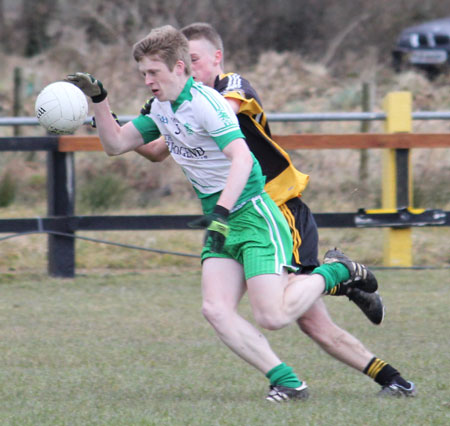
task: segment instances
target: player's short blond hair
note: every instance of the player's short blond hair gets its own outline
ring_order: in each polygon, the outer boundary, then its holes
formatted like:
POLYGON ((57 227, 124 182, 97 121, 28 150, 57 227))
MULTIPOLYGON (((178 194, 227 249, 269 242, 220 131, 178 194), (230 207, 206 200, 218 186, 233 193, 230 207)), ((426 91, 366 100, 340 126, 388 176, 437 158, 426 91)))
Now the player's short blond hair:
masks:
MULTIPOLYGON (((197 22, 184 27, 180 30, 188 40, 194 40, 205 39, 213 45, 215 49, 219 50, 224 54, 224 50, 222 38, 214 27, 208 23, 201 22, 197 22)), ((223 58, 222 60, 222 67, 223 65, 223 58)))
POLYGON ((176 64, 180 59, 185 65, 185 75, 191 75, 191 64, 188 41, 182 33, 169 24, 161 27, 153 29, 149 34, 133 46, 133 56, 137 63, 145 56, 155 55, 172 71, 176 64))

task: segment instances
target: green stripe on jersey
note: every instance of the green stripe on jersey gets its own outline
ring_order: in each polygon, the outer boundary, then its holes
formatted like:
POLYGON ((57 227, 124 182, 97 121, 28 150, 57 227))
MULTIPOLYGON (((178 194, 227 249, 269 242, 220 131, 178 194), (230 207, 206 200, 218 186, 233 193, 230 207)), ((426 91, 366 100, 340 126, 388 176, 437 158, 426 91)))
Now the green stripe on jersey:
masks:
POLYGON ((234 131, 231 131, 222 135, 218 136, 211 136, 212 138, 217 144, 222 151, 230 142, 231 142, 239 138, 245 139, 244 138, 244 136, 242 132, 239 127, 234 131))
POLYGON ((132 122, 136 128, 141 134, 144 140, 144 144, 150 142, 156 139, 160 136, 160 132, 158 128, 153 119, 148 116, 141 115, 132 120, 132 122))
POLYGON ((179 95, 177 99, 172 103, 171 102, 171 107, 173 112, 176 113, 178 109, 184 101, 191 101, 192 99, 192 95, 190 91, 192 86, 194 85, 194 81, 192 77, 190 77, 187 81, 182 91, 179 95))
POLYGON ((209 132, 210 135, 212 136, 219 135, 219 137, 222 133, 236 130, 240 130, 240 128, 238 124, 234 124, 230 125, 226 125, 223 127, 214 131, 209 132))
POLYGON ((193 86, 198 92, 204 96, 213 107, 216 111, 222 110, 224 109, 222 105, 204 89, 203 85, 198 83, 194 83, 193 86))

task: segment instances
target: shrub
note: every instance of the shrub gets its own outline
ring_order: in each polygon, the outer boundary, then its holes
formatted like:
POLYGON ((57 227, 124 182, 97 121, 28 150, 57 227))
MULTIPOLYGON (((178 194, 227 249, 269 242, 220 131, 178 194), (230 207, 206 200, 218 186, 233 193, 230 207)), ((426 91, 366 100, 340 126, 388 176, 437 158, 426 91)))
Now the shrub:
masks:
POLYGON ((110 208, 116 207, 120 205, 124 198, 126 190, 126 186, 122 178, 116 176, 111 174, 106 174, 104 175, 97 175, 85 181, 85 183, 81 186, 79 199, 81 208, 82 208, 92 211, 104 211, 110 208))
POLYGON ((6 171, 0 180, 0 207, 6 207, 10 205, 14 201, 16 194, 17 188, 17 184, 10 172, 6 171))

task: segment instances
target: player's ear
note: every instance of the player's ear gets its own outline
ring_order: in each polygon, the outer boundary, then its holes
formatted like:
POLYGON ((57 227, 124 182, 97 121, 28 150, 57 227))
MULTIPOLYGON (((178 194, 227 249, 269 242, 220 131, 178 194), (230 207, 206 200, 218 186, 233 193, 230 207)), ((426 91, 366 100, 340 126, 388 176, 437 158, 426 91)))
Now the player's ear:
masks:
POLYGON ((175 65, 175 67, 174 67, 177 74, 180 75, 184 74, 185 68, 186 68, 185 64, 182 60, 178 60, 175 65))
POLYGON ((221 61, 222 63, 223 53, 220 49, 216 50, 215 55, 214 65, 217 65, 221 63, 221 61))

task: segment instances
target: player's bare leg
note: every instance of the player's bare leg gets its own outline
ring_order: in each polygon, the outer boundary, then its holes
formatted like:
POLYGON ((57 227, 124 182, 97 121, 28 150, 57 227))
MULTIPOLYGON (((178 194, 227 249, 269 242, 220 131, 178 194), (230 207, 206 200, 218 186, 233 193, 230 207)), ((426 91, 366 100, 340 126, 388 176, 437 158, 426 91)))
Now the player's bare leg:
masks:
POLYGON ((283 271, 282 275, 272 274, 261 275, 248 279, 247 284, 249 298, 253 311, 254 316, 258 324, 263 327, 270 330, 276 330, 282 328, 287 325, 296 320, 323 294, 325 287, 325 280, 321 275, 317 274, 309 275, 307 279, 301 280, 297 277, 293 275, 288 275, 287 271, 283 271))
POLYGON ((270 402, 279 402, 287 400, 304 399, 308 398, 308 388, 305 382, 300 381, 291 368, 282 362, 272 350, 267 340, 260 331, 238 314, 237 309, 239 303, 246 290, 242 266, 237 262, 231 259, 208 258, 203 263, 202 285, 203 303, 203 314, 213 327, 221 340, 236 354, 263 373, 270 381, 270 391, 266 398, 270 402))
POLYGON ((323 299, 318 299, 302 316, 297 322, 302 331, 312 339, 327 353, 342 362, 362 372, 374 355, 366 349, 360 341, 346 331, 337 326, 332 320, 328 313, 323 299))
POLYGON ((264 374, 282 362, 271 349, 265 336, 237 312, 237 307, 246 290, 242 266, 237 261, 230 259, 210 258, 203 261, 202 280, 202 290, 203 302, 202 311, 204 316, 213 327, 221 340, 235 353, 264 374))
POLYGON ((247 286, 250 301, 256 321, 263 327, 272 330, 279 329, 300 318, 322 294, 335 294, 338 287, 340 296, 347 294, 348 289, 357 288, 365 291, 374 292, 377 288, 377 282, 375 276, 363 265, 353 261, 336 249, 326 253, 332 253, 333 257, 326 258, 327 263, 314 269, 311 275, 305 276, 289 275, 285 269, 279 274, 263 274, 252 277, 247 280, 247 286))
POLYGON ((302 331, 315 341, 325 352, 342 362, 369 376, 382 387, 382 390, 378 393, 383 396, 406 396, 408 397, 415 396, 417 392, 415 385, 411 382, 404 379, 396 369, 386 362, 374 356, 358 339, 336 325, 332 320, 328 313, 323 299, 319 299, 312 305, 310 309, 299 318, 297 322, 302 331))

